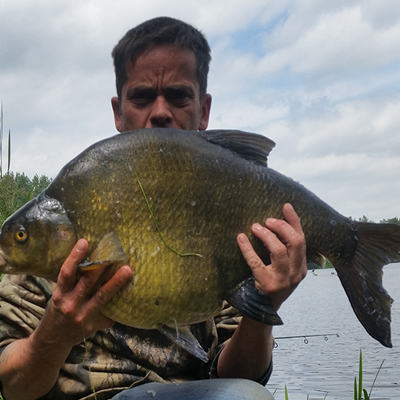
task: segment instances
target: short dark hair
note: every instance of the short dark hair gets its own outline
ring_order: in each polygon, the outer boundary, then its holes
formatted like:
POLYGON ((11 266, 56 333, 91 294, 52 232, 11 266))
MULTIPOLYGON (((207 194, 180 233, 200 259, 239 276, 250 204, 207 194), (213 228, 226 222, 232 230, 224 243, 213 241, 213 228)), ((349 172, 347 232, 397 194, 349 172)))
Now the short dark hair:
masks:
POLYGON ((185 50, 193 51, 196 58, 196 75, 200 89, 200 96, 202 97, 206 94, 207 86, 207 79, 211 57, 211 51, 208 43, 204 35, 198 30, 192 26, 182 21, 168 17, 158 17, 144 22, 128 31, 113 49, 112 54, 114 62, 116 81, 117 96, 121 101, 122 89, 127 80, 127 73, 128 61, 132 62, 132 66, 139 56, 146 50, 152 47, 164 45, 171 45, 178 46, 185 50))

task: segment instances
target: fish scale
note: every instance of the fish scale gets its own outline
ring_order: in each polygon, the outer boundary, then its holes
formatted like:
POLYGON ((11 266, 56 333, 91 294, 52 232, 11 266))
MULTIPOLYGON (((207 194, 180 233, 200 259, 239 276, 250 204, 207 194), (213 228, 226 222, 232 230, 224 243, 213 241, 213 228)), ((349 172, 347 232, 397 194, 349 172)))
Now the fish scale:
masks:
POLYGON ((81 269, 107 264, 112 271, 124 264, 130 265, 134 276, 102 309, 103 314, 119 322, 139 328, 150 329, 156 328, 204 361, 206 357, 194 342, 182 343, 180 337, 188 338, 185 333, 175 334, 182 326, 202 321, 215 316, 225 299, 246 315, 261 323, 272 324, 282 323, 272 306, 270 297, 256 290, 250 269, 245 262, 236 242, 237 235, 242 231, 248 235, 257 253, 266 265, 271 261, 268 249, 250 232, 253 222, 263 223, 268 217, 283 218, 282 207, 287 202, 291 203, 299 216, 306 236, 308 262, 323 264, 323 255, 333 263, 355 313, 369 334, 386 346, 391 346, 390 331, 390 309, 392 300, 382 286, 382 268, 386 264, 400 259, 400 226, 355 222, 341 215, 301 185, 267 166, 267 157, 275 144, 264 136, 237 131, 210 131, 200 132, 165 129, 146 129, 120 134, 94 144, 65 166, 42 194, 19 210, 4 223, 0 236, 0 272, 34 274, 55 280, 60 267, 79 236, 89 241, 89 261, 81 269), (28 236, 24 243, 15 243, 16 234, 22 230, 28 236), (42 254, 48 254, 48 263, 43 263, 42 254), (182 256, 176 253, 195 253, 200 254, 182 256))

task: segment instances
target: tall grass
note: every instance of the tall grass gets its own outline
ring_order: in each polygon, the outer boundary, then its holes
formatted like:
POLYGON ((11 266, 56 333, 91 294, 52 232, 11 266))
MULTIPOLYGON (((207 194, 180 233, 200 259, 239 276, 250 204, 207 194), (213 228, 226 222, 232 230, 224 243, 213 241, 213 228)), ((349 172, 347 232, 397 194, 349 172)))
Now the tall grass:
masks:
POLYGON ((367 390, 363 388, 363 375, 362 356, 362 352, 360 349, 359 364, 358 385, 357 383, 357 379, 355 376, 354 383, 354 395, 353 399, 356 400, 370 400, 372 391, 375 385, 376 380, 380 372, 384 362, 384 359, 382 362, 376 374, 373 382, 369 392, 367 392, 367 390))

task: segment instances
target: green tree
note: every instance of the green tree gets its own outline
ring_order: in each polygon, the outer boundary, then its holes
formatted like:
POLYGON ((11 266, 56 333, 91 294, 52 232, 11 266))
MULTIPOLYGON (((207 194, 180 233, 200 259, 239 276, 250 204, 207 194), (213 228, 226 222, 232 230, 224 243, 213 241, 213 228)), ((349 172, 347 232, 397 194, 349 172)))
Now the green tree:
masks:
POLYGON ((400 225, 400 219, 397 217, 392 217, 394 218, 384 219, 379 222, 384 223, 389 223, 396 224, 400 225))
POLYGON ((360 217, 357 219, 351 216, 348 217, 349 219, 353 221, 366 222, 371 222, 371 223, 375 221, 369 219, 367 216, 363 215, 364 216, 360 217))
POLYGON ((358 221, 363 222, 373 222, 373 221, 369 219, 369 218, 364 215, 362 217, 358 219, 358 221))
POLYGON ((5 173, 0 179, 0 221, 1 223, 18 208, 19 200, 23 195, 23 191, 16 185, 13 173, 5 173))
POLYGON ((51 179, 44 175, 41 175, 40 177, 36 174, 33 178, 32 180, 33 194, 34 197, 41 193, 51 182, 51 179))
POLYGON ((31 181, 23 172, 22 174, 18 173, 9 172, 0 177, 0 224, 2 224, 5 219, 21 207, 28 201, 36 196, 50 184, 51 179, 43 175, 41 176, 35 175, 31 181))

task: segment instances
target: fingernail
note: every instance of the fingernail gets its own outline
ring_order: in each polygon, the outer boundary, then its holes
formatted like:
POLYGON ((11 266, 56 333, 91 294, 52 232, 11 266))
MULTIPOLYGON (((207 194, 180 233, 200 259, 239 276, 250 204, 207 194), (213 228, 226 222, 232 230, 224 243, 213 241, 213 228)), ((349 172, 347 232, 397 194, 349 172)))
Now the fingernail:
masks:
POLYGON ((121 272, 121 277, 124 279, 126 279, 130 277, 131 275, 131 270, 127 268, 123 268, 121 272))
POLYGON ((79 240, 77 243, 76 247, 76 251, 79 252, 83 252, 85 249, 85 242, 83 240, 79 240))
POLYGON ((267 223, 273 223, 277 221, 277 219, 275 218, 268 218, 267 221, 267 223))
POLYGON ((243 234, 239 234, 237 238, 237 240, 241 243, 245 243, 246 239, 246 236, 243 234))
POLYGON ((255 223, 253 226, 254 229, 257 230, 262 230, 263 227, 258 223, 255 223))
POLYGON ((288 211, 294 211, 294 210, 293 206, 289 203, 286 203, 286 207, 290 210, 288 211))

